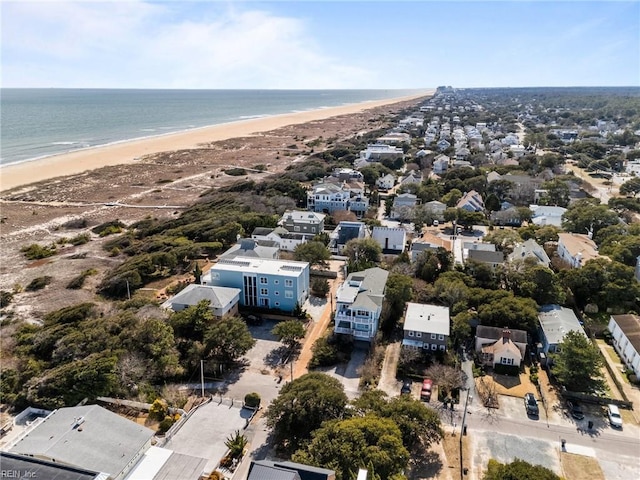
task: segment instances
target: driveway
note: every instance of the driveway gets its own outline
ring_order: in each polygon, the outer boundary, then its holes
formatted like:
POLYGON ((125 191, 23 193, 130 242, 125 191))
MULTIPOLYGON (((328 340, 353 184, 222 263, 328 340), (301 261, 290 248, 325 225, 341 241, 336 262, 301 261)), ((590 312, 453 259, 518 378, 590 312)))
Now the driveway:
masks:
POLYGON ((347 364, 342 364, 326 369, 320 369, 317 371, 321 371, 339 380, 343 386, 347 397, 351 400, 357 398, 360 394, 359 385, 360 377, 359 372, 366 360, 368 351, 364 348, 356 348, 352 352, 350 360, 347 364))

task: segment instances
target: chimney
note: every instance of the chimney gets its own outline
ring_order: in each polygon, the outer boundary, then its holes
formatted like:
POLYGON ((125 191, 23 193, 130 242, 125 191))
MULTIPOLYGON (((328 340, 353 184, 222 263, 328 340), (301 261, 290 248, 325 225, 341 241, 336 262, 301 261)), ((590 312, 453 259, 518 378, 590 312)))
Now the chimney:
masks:
POLYGON ((506 341, 510 340, 511 335, 511 331, 506 326, 503 330, 502 335, 504 341, 506 341))

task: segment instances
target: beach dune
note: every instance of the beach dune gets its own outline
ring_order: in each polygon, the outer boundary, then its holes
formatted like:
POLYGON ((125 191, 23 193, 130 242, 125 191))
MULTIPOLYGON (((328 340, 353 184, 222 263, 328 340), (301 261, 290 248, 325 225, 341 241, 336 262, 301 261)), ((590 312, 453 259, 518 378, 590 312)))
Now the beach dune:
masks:
POLYGON ((134 140, 76 151, 31 161, 3 166, 0 170, 0 192, 46 180, 77 174, 102 167, 132 163, 146 155, 170 151, 195 148, 206 143, 251 135, 276 129, 281 127, 325 119, 336 116, 355 113, 372 108, 433 95, 436 90, 425 90, 422 94, 359 103, 302 112, 290 113, 199 128, 160 136, 134 140))

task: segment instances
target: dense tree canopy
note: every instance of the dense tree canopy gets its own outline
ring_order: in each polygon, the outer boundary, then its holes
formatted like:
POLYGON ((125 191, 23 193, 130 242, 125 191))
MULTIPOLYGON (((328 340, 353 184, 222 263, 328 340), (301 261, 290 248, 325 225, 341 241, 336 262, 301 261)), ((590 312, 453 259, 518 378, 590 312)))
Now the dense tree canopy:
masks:
POLYGON ((319 429, 313 433, 313 439, 306 448, 298 451, 293 457, 294 461, 336 470, 336 480, 351 480, 357 473, 359 468, 366 468, 372 470, 379 479, 400 479, 405 477, 399 476, 404 470, 409 460, 409 451, 403 446, 401 429, 389 418, 381 418, 371 414, 365 416, 327 422, 319 429))
POLYGON ((489 459, 488 468, 482 480, 562 480, 562 477, 558 476, 551 470, 543 466, 530 464, 520 459, 516 459, 512 462, 507 464, 503 464, 493 459, 489 459))
POLYGON ((232 316, 226 316, 209 326, 205 332, 204 337, 204 353, 207 358, 211 358, 223 364, 230 364, 237 361, 240 357, 249 351, 255 344, 255 340, 249 331, 245 322, 240 318, 232 316))
POLYGON ((306 329, 303 323, 299 320, 280 321, 272 330, 272 333, 291 350, 299 345, 299 340, 305 337, 306 329))
POLYGON ((559 346, 559 352, 552 355, 553 363, 552 369, 559 382, 570 391, 588 393, 599 393, 603 390, 605 383, 602 377, 603 358, 598 348, 581 332, 569 331, 559 346))
POLYGON ((269 406, 266 413, 267 423, 273 430, 274 440, 277 446, 284 451, 291 453, 303 447, 311 438, 311 432, 319 428, 324 421, 342 418, 347 400, 342 384, 338 380, 323 373, 311 372, 283 386, 278 397, 269 406))
POLYGON ((323 242, 316 241, 310 241, 297 246, 294 251, 294 260, 303 261, 307 262, 311 265, 319 265, 324 266, 330 258, 330 253, 323 242))
POLYGON ((380 260, 382 250, 379 244, 372 238, 367 238, 365 239, 355 239, 349 240, 345 246, 343 254, 348 257, 348 269, 350 272, 355 271, 360 271, 375 266, 380 260))
POLYGON ((570 232, 585 234, 592 230, 594 237, 600 229, 619 223, 619 219, 616 213, 612 211, 605 205, 599 205, 590 200, 584 199, 573 204, 563 216, 563 228, 570 232))

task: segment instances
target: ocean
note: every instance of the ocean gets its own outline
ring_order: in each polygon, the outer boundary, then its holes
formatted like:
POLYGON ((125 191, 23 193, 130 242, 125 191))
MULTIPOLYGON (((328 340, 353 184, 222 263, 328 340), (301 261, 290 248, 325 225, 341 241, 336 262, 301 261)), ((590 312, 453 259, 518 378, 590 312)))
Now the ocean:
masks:
POLYGON ((32 160, 62 153, 140 138, 156 136, 201 127, 260 117, 397 97, 419 93, 415 90, 147 90, 125 89, 0 89, 0 165, 32 160))

